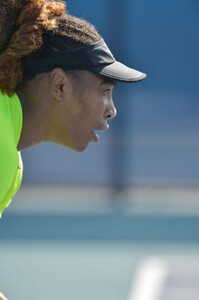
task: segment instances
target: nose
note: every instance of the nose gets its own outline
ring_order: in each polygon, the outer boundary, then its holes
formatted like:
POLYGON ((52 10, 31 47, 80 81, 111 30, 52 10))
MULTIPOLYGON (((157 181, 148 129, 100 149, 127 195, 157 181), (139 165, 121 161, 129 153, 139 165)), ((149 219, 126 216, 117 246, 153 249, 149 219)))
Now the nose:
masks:
POLYGON ((111 104, 107 109, 105 113, 105 119, 108 119, 106 120, 111 119, 112 119, 117 115, 117 111, 112 101, 111 104))

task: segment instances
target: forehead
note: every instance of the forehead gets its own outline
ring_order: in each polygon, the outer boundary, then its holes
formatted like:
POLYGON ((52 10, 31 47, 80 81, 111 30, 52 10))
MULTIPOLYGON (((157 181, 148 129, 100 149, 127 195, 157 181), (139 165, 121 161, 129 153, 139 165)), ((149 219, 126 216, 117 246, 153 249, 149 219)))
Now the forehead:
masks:
POLYGON ((83 77, 84 76, 86 76, 86 78, 90 81, 94 81, 101 86, 106 85, 110 85, 115 86, 117 82, 116 81, 112 79, 99 74, 98 74, 88 71, 79 71, 82 72, 83 77))
MULTIPOLYGON (((94 90, 109 86, 113 87, 115 86, 117 82, 116 81, 104 76, 85 70, 78 70, 80 71, 75 71, 77 75, 75 81, 79 88, 84 90, 87 89, 94 90)), ((77 89, 77 86, 76 87, 77 89)))
POLYGON ((100 76, 101 81, 100 85, 103 85, 101 86, 106 85, 110 85, 114 86, 118 83, 116 81, 110 78, 102 76, 100 76))

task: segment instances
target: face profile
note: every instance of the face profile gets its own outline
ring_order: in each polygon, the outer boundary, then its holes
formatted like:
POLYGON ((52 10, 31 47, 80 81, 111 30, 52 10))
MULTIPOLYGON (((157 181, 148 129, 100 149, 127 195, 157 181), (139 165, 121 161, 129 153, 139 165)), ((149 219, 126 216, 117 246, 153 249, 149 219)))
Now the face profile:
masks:
POLYGON ((77 151, 84 151, 90 142, 98 143, 99 137, 96 131, 106 131, 109 127, 108 121, 116 116, 116 109, 113 102, 112 93, 115 83, 112 81, 107 79, 102 76, 96 75, 88 71, 79 71, 79 82, 75 87, 72 79, 72 85, 69 102, 67 99, 67 92, 62 105, 58 104, 61 108, 59 116, 60 123, 64 125, 62 129, 60 128, 59 132, 63 134, 60 137, 61 144, 77 151))

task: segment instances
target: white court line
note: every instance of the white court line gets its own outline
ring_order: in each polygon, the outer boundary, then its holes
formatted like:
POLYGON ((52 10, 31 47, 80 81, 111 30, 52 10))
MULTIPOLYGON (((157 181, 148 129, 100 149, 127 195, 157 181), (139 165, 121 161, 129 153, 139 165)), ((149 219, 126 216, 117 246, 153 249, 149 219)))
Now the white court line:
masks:
POLYGON ((169 268, 165 261, 157 257, 152 257, 142 262, 139 268, 135 278, 132 283, 131 288, 129 295, 128 300, 159 300, 162 292, 163 290, 164 283, 167 277, 169 270, 169 268))

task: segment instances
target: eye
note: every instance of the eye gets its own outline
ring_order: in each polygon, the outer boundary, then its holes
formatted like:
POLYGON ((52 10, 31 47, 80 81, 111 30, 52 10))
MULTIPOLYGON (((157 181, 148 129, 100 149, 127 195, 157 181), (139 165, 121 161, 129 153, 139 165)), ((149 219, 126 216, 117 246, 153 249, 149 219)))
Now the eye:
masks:
POLYGON ((100 86, 101 93, 105 96, 112 97, 113 87, 114 89, 115 84, 113 84, 113 83, 106 80, 106 81, 101 83, 100 86))
POLYGON ((107 99, 111 98, 111 93, 110 89, 106 89, 102 91, 102 97, 106 98, 107 99))
POLYGON ((107 88, 103 90, 103 93, 108 94, 112 93, 112 88, 107 88))

